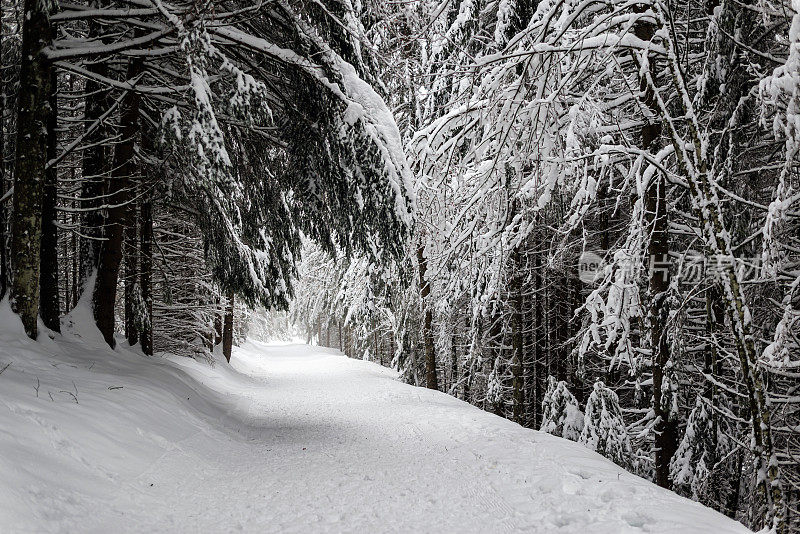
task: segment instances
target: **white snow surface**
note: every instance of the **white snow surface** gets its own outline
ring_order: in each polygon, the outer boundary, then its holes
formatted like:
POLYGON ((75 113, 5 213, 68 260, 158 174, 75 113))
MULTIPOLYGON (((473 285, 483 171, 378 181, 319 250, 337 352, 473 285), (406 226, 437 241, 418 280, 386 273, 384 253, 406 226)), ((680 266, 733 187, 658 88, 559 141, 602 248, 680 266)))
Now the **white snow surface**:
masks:
POLYGON ((26 339, 6 304, 0 308, 0 369, 11 364, 0 376, 0 531, 7 533, 46 532, 490 532, 518 531, 550 533, 706 532, 723 533, 749 532, 741 525, 713 511, 634 476, 578 444, 521 427, 444 394, 403 384, 394 372, 373 363, 349 359, 334 350, 302 345, 269 346, 251 342, 236 350, 230 366, 223 359, 213 367, 176 356, 146 357, 129 347, 105 348, 96 331, 72 332, 36 343, 26 339))

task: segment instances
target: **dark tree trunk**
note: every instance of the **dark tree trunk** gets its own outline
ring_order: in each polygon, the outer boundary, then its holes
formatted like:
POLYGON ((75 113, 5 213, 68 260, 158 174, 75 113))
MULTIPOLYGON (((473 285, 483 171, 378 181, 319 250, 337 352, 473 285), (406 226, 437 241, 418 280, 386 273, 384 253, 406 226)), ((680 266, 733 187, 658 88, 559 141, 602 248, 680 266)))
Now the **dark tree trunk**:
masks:
POLYGON ((232 353, 234 320, 234 294, 231 292, 228 296, 227 300, 228 300, 224 319, 223 334, 223 354, 228 362, 230 361, 232 353))
POLYGON ((656 483, 665 488, 671 487, 669 476, 669 463, 677 448, 678 429, 676 420, 662 401, 662 387, 664 383, 664 374, 670 358, 670 351, 666 333, 669 307, 667 302, 670 279, 669 267, 668 228, 665 191, 666 182, 662 176, 652 186, 647 194, 648 213, 652 215, 651 222, 652 234, 648 250, 650 261, 650 278, 649 283, 650 305, 649 313, 650 333, 650 344, 652 353, 653 405, 656 422, 654 426, 656 483))
POLYGON ((393 331, 392 335, 389 340, 388 355, 388 362, 390 366, 394 358, 395 348, 395 340, 394 333, 393 331))
POLYGON ((12 309, 19 314, 26 332, 31 338, 36 339, 38 333, 40 260, 41 242, 41 218, 43 183, 47 158, 47 126, 51 85, 50 63, 42 56, 42 51, 52 40, 48 11, 49 3, 36 0, 25 0, 22 33, 21 63, 17 118, 17 132, 10 256, 11 275, 10 298, 12 309))
POLYGON ((522 302, 523 338, 523 376, 525 391, 525 426, 531 428, 535 427, 536 397, 536 374, 533 337, 533 315, 531 311, 531 297, 529 293, 524 293, 522 302))
MULTIPOLYGON (((132 207, 130 191, 131 178, 134 170, 134 148, 138 125, 139 95, 133 91, 127 91, 121 104, 121 116, 122 140, 116 145, 111 176, 108 186, 108 214, 105 225, 105 237, 100 252, 96 281, 93 294, 93 313, 95 321, 106 342, 111 346, 115 346, 114 333, 115 324, 114 313, 117 286, 122 258, 123 235, 132 207)), ((127 80, 133 85, 141 70, 141 59, 129 60, 127 80)))
POLYGON ((134 202, 128 212, 128 216, 125 227, 124 238, 125 275, 124 282, 125 333, 128 343, 132 346, 138 343, 140 335, 138 330, 137 305, 139 286, 139 265, 138 210, 134 202))
MULTIPOLYGON (((64 313, 70 311, 77 303, 79 295, 78 278, 79 280, 78 263, 79 259, 78 238, 78 232, 73 231, 69 233, 69 239, 64 239, 65 245, 65 250, 70 250, 71 256, 65 253, 64 266, 65 287, 64 302, 64 313)), ((70 204, 73 211, 70 213, 64 213, 64 219, 66 224, 74 227, 79 227, 80 220, 77 210, 79 206, 78 200, 73 199, 70 204)), ((71 73, 67 73, 68 89, 71 95, 74 90, 75 76, 71 73)), ((69 177, 72 184, 76 183, 76 168, 74 164, 69 166, 69 177)))
MULTIPOLYGON (((496 372, 498 377, 502 375, 499 367, 502 363, 502 338, 503 334, 501 313, 495 310, 491 320, 492 324, 490 331, 490 343, 494 345, 491 351, 492 357, 487 359, 486 366, 489 369, 486 371, 487 377, 492 372, 496 372)), ((492 401, 491 405, 484 409, 490 409, 494 414, 505 418, 504 401, 501 395, 500 398, 492 401)))
MULTIPOLYGON (((4 197, 8 190, 6 166, 5 123, 7 104, 8 106, 7 91, 6 74, 11 68, 3 60, 0 64, 0 115, 0 193, 4 197)), ((8 262, 7 253, 8 255, 7 242, 8 233, 7 231, 8 213, 6 207, 6 200, 0 203, 0 299, 5 298, 8 287, 8 274, 7 270, 8 262)), ((0 20, 2 20, 2 4, 0 4, 0 20)), ((2 25, 0 23, 0 34, 3 30, 2 25)), ((0 37, 0 47, 2 47, 2 37, 0 37)))
MULTIPOLYGON (((77 304, 80 295, 79 278, 79 242, 77 232, 71 232, 70 240, 72 255, 71 282, 70 309, 74 308, 77 304)), ((79 223, 79 219, 74 212, 71 215, 71 224, 79 223)), ((73 199, 72 204, 73 209, 79 206, 77 201, 73 199)), ((71 171, 71 177, 74 183, 75 176, 74 167, 71 171)))
MULTIPOLYGON (((8 270, 7 225, 8 213, 6 207, 6 202, 0 202, 0 299, 5 298, 8 288, 8 270)), ((2 169, 2 175, 0 178, 0 190, 4 196, 8 191, 5 174, 5 165, 4 161, 0 161, 0 169, 2 169)), ((0 158, 5 159, 4 149, 0 151, 0 158)), ((0 135, 0 145, 3 144, 4 135, 0 135)), ((2 121, 0 121, 0 133, 3 129, 2 121)), ((1 110, 0 113, 5 113, 1 110)))
POLYGON ((542 279, 542 300, 544 312, 543 318, 544 332, 544 343, 543 360, 542 364, 545 372, 542 378, 546 387, 547 377, 554 376, 556 372, 553 365, 554 335, 554 331, 553 324, 555 320, 553 311, 555 307, 551 297, 550 290, 553 284, 551 279, 555 273, 543 270, 542 279))
MULTIPOLYGON (((40 314, 43 324, 52 331, 60 332, 59 266, 58 262, 57 197, 57 182, 58 178, 57 165, 53 166, 45 171, 42 199, 42 228, 40 266, 40 314)), ((55 69, 51 69, 49 104, 50 108, 47 123, 47 159, 53 161, 57 155, 57 136, 56 132, 58 120, 57 91, 57 77, 55 69)))
MULTIPOLYGON (((104 182, 110 171, 107 146, 102 141, 108 137, 108 130, 101 122, 98 127, 94 125, 111 106, 109 91, 88 77, 85 83, 85 120, 87 129, 93 128, 86 136, 85 140, 87 147, 83 154, 81 192, 81 206, 83 213, 81 224, 83 237, 80 241, 79 268, 77 290, 79 296, 88 289, 87 282, 97 269, 99 260, 103 227, 103 218, 100 209, 105 191, 104 182)), ((98 61, 87 64, 87 69, 93 73, 105 77, 109 74, 106 61, 98 61)), ((93 40, 100 38, 102 29, 98 23, 90 19, 88 26, 88 39, 93 40)), ((108 0, 94 0, 90 5, 95 8, 108 6, 108 0)))
MULTIPOLYGON (((724 323, 724 306, 718 285, 711 285, 705 292, 706 314, 706 329, 707 341, 704 353, 704 362, 703 375, 713 378, 707 381, 702 394, 711 406, 710 415, 712 422, 712 431, 711 435, 712 445, 707 453, 711 455, 709 462, 713 465, 717 460, 718 412, 718 394, 715 380, 719 380, 719 357, 717 347, 717 334, 724 323)), ((714 503, 725 503, 723 492, 724 484, 719 480, 720 470, 712 469, 710 473, 710 491, 714 496, 714 503)))
POLYGON ((219 297, 216 300, 214 322, 215 336, 215 340, 214 344, 218 345, 222 343, 223 333, 223 318, 224 312, 221 307, 221 301, 219 297))
POLYGON ((142 302, 144 306, 144 316, 143 327, 140 333, 140 340, 143 353, 149 355, 153 355, 153 318, 152 271, 152 253, 153 227, 152 204, 148 193, 146 194, 141 204, 141 229, 140 236, 141 262, 140 277, 142 302))
POLYGON ((546 361, 547 339, 546 324, 544 310, 545 289, 544 288, 542 252, 538 250, 541 246, 541 242, 537 240, 537 248, 535 255, 534 274, 533 278, 534 282, 535 309, 534 313, 535 341, 535 358, 533 364, 533 371, 535 388, 534 409, 533 417, 534 421, 534 428, 538 428, 541 424, 541 406, 543 386, 547 379, 546 372, 541 372, 543 363, 546 361))
POLYGON ((425 255, 424 245, 420 245, 417 250, 417 256, 419 268, 420 295, 424 318, 423 329, 423 339, 425 355, 425 371, 426 387, 432 389, 438 390, 435 353, 432 328, 432 312, 430 304, 427 300, 430 293, 430 284, 426 278, 427 262, 425 255))
POLYGON ((511 275, 510 292, 512 307, 512 356, 511 365, 512 377, 513 405, 512 412, 514 421, 522 425, 525 423, 525 396, 523 360, 524 362, 523 311, 522 256, 518 247, 512 254, 512 265, 514 271, 511 275))
MULTIPOLYGON (((666 488, 672 487, 669 477, 669 463, 677 448, 677 423, 671 415, 668 407, 665 411, 662 401, 662 389, 665 371, 670 355, 666 332, 666 324, 668 317, 668 305, 667 301, 670 278, 669 244, 666 190, 666 180, 660 172, 648 186, 645 202, 646 207, 645 220, 651 236, 648 245, 648 257, 650 267, 649 290, 650 305, 648 315, 649 322, 653 388, 653 409, 655 416, 654 432, 655 436, 655 483, 666 488)), ((641 133, 641 146, 644 151, 652 150, 661 133, 661 122, 653 121, 643 125, 641 133)), ((644 41, 653 40, 656 28, 654 24, 640 20, 635 25, 634 34, 644 41)), ((644 78, 639 82, 644 95, 644 102, 656 115, 657 105, 654 93, 644 78)), ((656 76, 656 59, 651 57, 649 67, 652 78, 656 76)))
MULTIPOLYGON (((71 265, 69 260, 70 256, 69 251, 69 240, 65 237, 61 242, 61 270, 60 275, 63 282, 63 293, 64 297, 62 302, 63 304, 62 313, 66 313, 70 310, 71 296, 71 280, 70 278, 71 274, 70 269, 71 265)), ((68 227, 70 222, 68 213, 62 213, 60 216, 60 223, 64 225, 64 227, 68 227)))
POLYGON ((459 376, 459 367, 457 345, 458 338, 457 333, 457 323, 454 323, 451 335, 451 356, 450 383, 448 389, 450 394, 458 397, 457 387, 459 376))
MULTIPOLYGON (((470 396, 472 380, 474 375, 473 371, 476 359, 474 358, 468 358, 468 360, 464 366, 463 374, 461 380, 463 381, 462 392, 462 396, 461 398, 467 402, 471 402, 470 396)), ((471 323, 469 315, 465 314, 464 321, 464 325, 465 331, 470 332, 471 327, 471 323)))

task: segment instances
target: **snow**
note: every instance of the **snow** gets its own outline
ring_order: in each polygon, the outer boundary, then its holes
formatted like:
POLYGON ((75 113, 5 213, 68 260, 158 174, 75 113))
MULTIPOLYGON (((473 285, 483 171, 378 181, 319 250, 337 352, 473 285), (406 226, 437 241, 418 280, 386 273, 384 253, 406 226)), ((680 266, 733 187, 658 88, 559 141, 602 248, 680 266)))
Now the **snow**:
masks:
POLYGON ((349 102, 345 115, 345 122, 352 125, 359 119, 363 120, 363 125, 367 133, 373 140, 380 153, 388 174, 389 182, 395 194, 395 210, 399 219, 410 226, 412 222, 411 215, 415 208, 413 177, 405 155, 400 133, 393 115, 384 101, 367 82, 361 79, 353 66, 337 55, 336 59, 349 102))
POLYGON ((444 394, 400 383, 395 372, 372 363, 349 359, 334 350, 302 345, 271 346, 250 342, 235 351, 230 365, 219 359, 214 366, 174 356, 148 358, 121 343, 115 352, 105 347, 77 313, 65 327, 65 336, 43 334, 39 343, 27 340, 5 303, 0 308, 0 369, 11 364, 0 376, 0 521, 4 532, 249 532, 498 531, 623 533, 632 532, 748 532, 738 523, 622 470, 609 461, 573 442, 521 427, 444 394))
POLYGON ((233 27, 217 27, 209 30, 209 33, 240 43, 269 55, 285 63, 296 66, 311 76, 347 105, 343 122, 351 126, 361 119, 366 133, 374 143, 380 154, 389 183, 395 194, 395 210, 399 219, 410 226, 411 222, 411 214, 415 208, 415 201, 412 184, 413 176, 403 149, 401 136, 393 116, 383 100, 368 83, 361 79, 354 67, 332 50, 328 50, 330 58, 341 77, 343 88, 330 80, 322 68, 292 51, 275 45, 264 39, 244 33, 233 27))

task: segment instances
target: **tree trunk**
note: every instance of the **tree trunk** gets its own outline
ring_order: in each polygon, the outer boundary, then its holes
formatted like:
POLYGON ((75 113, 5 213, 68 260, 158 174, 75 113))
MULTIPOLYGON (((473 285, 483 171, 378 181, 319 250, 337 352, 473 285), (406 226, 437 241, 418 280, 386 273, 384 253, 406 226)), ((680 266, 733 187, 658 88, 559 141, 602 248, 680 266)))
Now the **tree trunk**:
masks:
POLYGON ((448 388, 448 393, 457 397, 458 397, 457 387, 459 376, 459 367, 457 345, 458 338, 457 335, 457 324, 454 320, 451 335, 451 358, 450 381, 448 388))
POLYGON ((533 364, 534 397, 533 402, 533 422, 534 428, 539 428, 541 424, 541 406, 543 386, 547 379, 546 372, 539 372, 546 357, 546 324, 544 310, 544 301, 545 295, 543 273, 544 265, 542 259, 542 253, 539 249, 543 244, 537 239, 534 264, 534 288, 535 308, 534 312, 535 342, 535 358, 533 364))
POLYGON ((141 262, 140 277, 142 302, 144 306, 144 317, 143 326, 140 336, 141 346, 143 353, 149 355, 153 355, 153 323, 152 266, 152 252, 153 230, 152 203, 147 193, 141 204, 141 231, 140 236, 141 262))
MULTIPOLYGON (((93 313, 96 324, 107 343, 113 348, 115 344, 114 336, 115 318, 114 310, 120 266, 122 261, 122 250, 124 230, 130 218, 129 213, 132 208, 130 190, 131 177, 134 172, 135 141, 138 130, 139 96, 135 91, 128 91, 123 98, 120 117, 122 138, 115 147, 111 178, 108 185, 108 214, 105 224, 105 239, 101 245, 96 281, 93 294, 93 313)), ((135 84, 142 67, 141 58, 129 60, 127 77, 130 84, 135 84)))
POLYGON ((559 381, 568 381, 568 376, 567 369, 570 353, 567 341, 569 338, 569 325, 572 312, 571 306, 569 278, 564 274, 560 274, 555 280, 556 293, 560 296, 552 308, 555 312, 556 325, 554 331, 556 342, 556 357, 554 362, 555 368, 555 375, 559 381))
POLYGON ((419 267, 419 275, 421 304, 424 317, 423 332, 423 339, 425 355, 425 369, 426 387, 432 389, 438 390, 438 386, 434 345, 432 327, 432 311, 427 299, 430 293, 430 284, 426 278, 427 262, 425 255, 424 245, 420 245, 417 250, 417 256, 419 267))
MULTIPOLYGON (((103 218, 100 209, 104 193, 104 182, 110 170, 107 146, 102 141, 108 137, 107 129, 101 121, 95 128, 95 124, 110 107, 109 91, 88 77, 85 83, 85 111, 86 129, 94 128, 86 137, 85 141, 87 148, 84 152, 82 161, 81 206, 83 213, 81 224, 81 232, 84 237, 80 241, 79 267, 77 291, 80 296, 88 289, 87 283, 98 267, 100 253, 103 224, 103 218)), ((86 66, 89 71, 103 77, 109 75, 106 61, 96 61, 86 66)), ((97 22, 90 20, 88 24, 88 37, 91 41, 100 37, 102 30, 97 22)), ((108 5, 108 0, 92 1, 92 8, 101 8, 108 5)))
POLYGON ((36 0, 25 0, 22 33, 21 63, 17 119, 17 138, 14 179, 13 211, 11 221, 11 247, 10 261, 11 271, 10 302, 13 310, 19 314, 27 335, 35 340, 38 334, 39 290, 41 238, 41 216, 43 185, 47 155, 47 126, 51 85, 50 64, 42 54, 42 50, 51 43, 52 37, 49 19, 49 3, 36 0))
POLYGON ((230 361, 232 353, 234 320, 234 295, 231 291, 228 296, 223 328, 223 354, 228 362, 230 361))
POLYGON ((666 332, 669 307, 667 301, 670 282, 668 236, 668 225, 665 188, 666 182, 662 174, 648 189, 646 198, 648 226, 651 234, 648 250, 650 265, 649 293, 650 297, 649 318, 653 389, 653 409, 656 419, 654 427, 655 441, 655 482, 661 486, 670 489, 669 468, 670 461, 677 448, 678 431, 677 421, 670 409, 671 402, 662 402, 662 397, 665 375, 670 357, 670 352, 666 332))
POLYGON ((523 377, 525 392, 525 426, 531 428, 535 428, 536 378, 535 359, 533 337, 533 316, 531 308, 531 298, 530 294, 523 294, 522 307, 522 317, 523 323, 522 327, 523 337, 523 377))
POLYGON ((523 318, 523 311, 522 256, 518 247, 512 253, 512 267, 514 271, 511 275, 511 282, 509 290, 512 301, 512 359, 511 363, 513 400, 513 420, 521 425, 524 425, 525 409, 524 371, 523 364, 524 357, 523 318))
MULTIPOLYGON (((712 431, 711 435, 712 445, 707 452, 711 455, 709 463, 715 464, 717 460, 718 436, 718 395, 716 381, 720 377, 719 366, 719 358, 717 346, 718 341, 717 334, 724 322, 724 307, 719 289, 716 285, 712 285, 705 290, 706 318, 706 331, 707 341, 704 353, 704 363, 703 374, 711 379, 706 381, 703 394, 711 408, 710 415, 712 422, 712 431)), ((720 480, 720 470, 713 468, 709 474, 710 480, 709 487, 717 503, 724 503, 725 499, 722 492, 723 485, 720 480)))
MULTIPOLYGON (((137 312, 137 305, 139 286, 139 264, 138 211, 135 202, 129 210, 124 233, 124 245, 123 249, 125 260, 124 297, 125 321, 125 334, 129 345, 133 346, 139 342, 139 337, 137 312)), ((131 164, 131 170, 135 167, 131 164)))
MULTIPOLYGON (((72 253, 71 284, 70 309, 74 308, 77 304, 80 295, 79 290, 79 242, 77 232, 71 232, 70 240, 72 253)), ((72 224, 76 224, 79 220, 75 213, 71 213, 71 220, 72 224)), ((72 204, 73 210, 79 206, 77 201, 73 199, 72 204)), ((74 181, 75 176, 74 167, 71 170, 71 177, 74 181)))
MULTIPOLYGON (((4 198, 8 190, 6 166, 7 159, 6 154, 5 134, 6 130, 5 123, 7 104, 8 104, 7 93, 6 73, 10 70, 4 60, 0 65, 0 118, 0 192, 4 198)), ((7 268, 8 266, 7 233, 8 212, 6 208, 6 200, 0 203, 0 299, 5 298, 8 287, 8 275, 7 268)), ((0 4, 0 20, 2 20, 2 4, 0 4)), ((3 46, 2 36, 0 36, 0 50, 3 46)), ((2 33, 2 24, 0 24, 0 33, 2 33)))
POLYGON ((216 300, 214 322, 215 336, 215 340, 214 344, 218 345, 222 343, 223 335, 223 317, 224 313, 221 307, 221 301, 218 296, 216 300))
MULTIPOLYGON (((71 277, 70 267, 69 240, 66 236, 61 242, 61 253, 60 275, 63 282, 63 295, 64 293, 62 313, 66 313, 70 310, 71 297, 70 299, 71 290, 70 275, 71 277)), ((60 224, 63 224, 63 227, 68 227, 70 223, 69 214, 65 212, 60 214, 61 219, 60 224)))
MULTIPOLYGON (((648 245, 649 277, 649 295, 650 303, 648 315, 649 324, 653 388, 652 405, 655 416, 654 432, 655 436, 655 482, 660 486, 670 489, 669 463, 677 448, 677 422, 671 412, 669 402, 662 402, 662 387, 670 356, 666 333, 666 325, 668 318, 668 306, 667 301, 670 278, 669 244, 666 189, 666 181, 662 173, 657 173, 651 181, 645 194, 645 217, 646 227, 650 234, 648 245)), ((652 118, 641 129, 641 147, 643 151, 653 151, 655 143, 661 135, 661 123, 652 118)), ((654 91, 643 74, 640 87, 644 95, 644 103, 652 113, 652 117, 657 117, 658 107, 654 91)), ((656 28, 653 23, 639 20, 634 27, 635 36, 646 42, 654 39, 656 28)), ((654 80, 656 76, 656 58, 649 58, 649 74, 654 80)))
MULTIPOLYGON (((42 199, 42 228, 40 266, 40 316, 44 325, 52 331, 60 332, 60 310, 59 281, 57 213, 57 184, 58 176, 57 167, 54 165, 45 171, 42 199)), ((58 121, 57 108, 57 77, 55 69, 50 69, 50 84, 51 88, 49 98, 50 111, 47 122, 47 160, 54 160, 57 155, 57 136, 56 132, 58 121)))

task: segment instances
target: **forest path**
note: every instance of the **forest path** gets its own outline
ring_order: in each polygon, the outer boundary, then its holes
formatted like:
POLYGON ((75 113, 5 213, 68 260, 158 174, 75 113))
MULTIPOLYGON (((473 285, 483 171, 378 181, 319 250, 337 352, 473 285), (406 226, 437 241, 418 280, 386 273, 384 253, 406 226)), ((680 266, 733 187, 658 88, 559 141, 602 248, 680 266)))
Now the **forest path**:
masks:
POLYGON ((250 343, 236 350, 230 366, 223 361, 213 368, 185 358, 145 359, 128 349, 87 351, 86 345, 63 341, 57 358, 21 340, 13 352, 0 345, 0 361, 16 356, 9 373, 19 373, 10 389, 0 388, 0 452, 0 473, 9 474, 0 484, 0 518, 16 532, 463 532, 619 533, 638 532, 748 532, 741 525, 626 472, 578 444, 526 429, 441 393, 402 384, 395 373, 375 364, 346 358, 337 351, 303 345, 273 346, 250 343), (81 404, 61 393, 51 402, 44 391, 69 391, 75 384, 81 404), (35 397, 29 383, 35 376, 43 379, 40 394, 35 397))
MULTIPOLYGON (((242 461, 229 475, 251 489, 240 494, 259 497, 242 517, 242 525, 280 531, 308 531, 485 532, 699 532, 745 531, 739 525, 630 474, 576 444, 526 429, 448 396, 398 382, 396 373, 375 364, 346 358, 335 350, 304 345, 268 346, 251 343, 235 352, 231 366, 264 384, 243 394, 248 445, 228 451, 242 461)), ((225 515, 223 504, 213 514, 225 515)))

